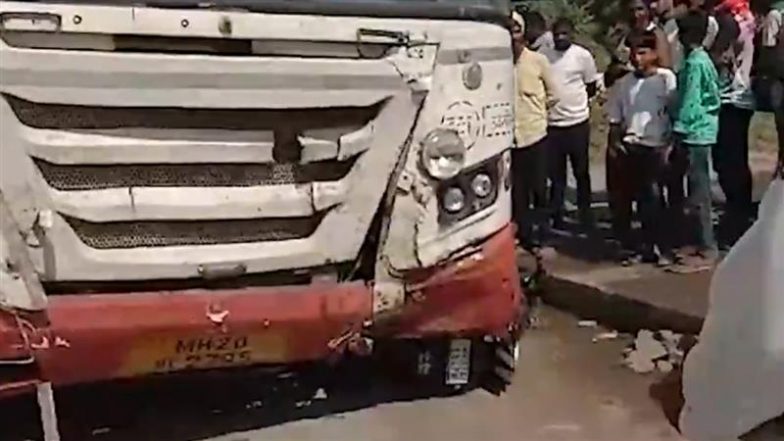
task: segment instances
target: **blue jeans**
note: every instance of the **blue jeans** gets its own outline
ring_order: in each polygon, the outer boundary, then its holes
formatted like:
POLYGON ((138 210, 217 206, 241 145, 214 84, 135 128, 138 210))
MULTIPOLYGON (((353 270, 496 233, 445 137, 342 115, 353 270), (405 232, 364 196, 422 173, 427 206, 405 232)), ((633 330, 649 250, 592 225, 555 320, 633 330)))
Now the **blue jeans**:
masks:
POLYGON ((687 180, 687 189, 688 193, 685 210, 686 226, 689 242, 694 243, 700 251, 715 251, 717 247, 712 219, 712 205, 710 171, 710 159, 713 146, 697 145, 690 145, 685 143, 680 146, 684 150, 688 159, 687 180))

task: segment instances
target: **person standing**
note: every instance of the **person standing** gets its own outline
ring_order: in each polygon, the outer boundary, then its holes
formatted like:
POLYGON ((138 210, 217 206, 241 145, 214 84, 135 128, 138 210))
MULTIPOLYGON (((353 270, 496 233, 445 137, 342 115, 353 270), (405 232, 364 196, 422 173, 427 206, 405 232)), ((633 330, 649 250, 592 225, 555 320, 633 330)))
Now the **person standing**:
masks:
POLYGON ((687 55, 682 68, 678 75, 678 91, 679 101, 673 128, 676 138, 676 147, 688 160, 687 181, 688 196, 686 206, 687 233, 696 246, 693 251, 684 256, 682 263, 673 269, 677 272, 692 272, 711 268, 718 256, 712 221, 712 212, 710 166, 711 150, 716 143, 718 135, 719 111, 721 105, 718 81, 718 73, 710 57, 702 45, 708 26, 707 15, 701 11, 692 11, 678 20, 679 37, 687 55))
POLYGON ((550 71, 550 64, 545 56, 532 50, 530 46, 543 32, 546 26, 544 18, 536 12, 528 12, 522 15, 514 12, 512 32, 515 57, 516 100, 515 105, 515 147, 512 151, 513 201, 514 216, 518 226, 518 239, 523 248, 537 255, 545 245, 549 235, 549 220, 547 214, 547 169, 546 164, 547 144, 548 108, 557 103, 556 86, 550 71))
MULTIPOLYGON (((659 182, 666 165, 672 139, 670 112, 677 86, 675 74, 670 70, 658 66, 658 46, 660 39, 653 31, 632 35, 630 60, 635 70, 619 80, 607 104, 608 117, 610 124, 610 142, 608 150, 610 156, 624 156, 628 174, 634 176, 633 185, 629 190, 636 201, 643 227, 642 242, 639 250, 643 261, 663 265, 670 264, 671 249, 664 233, 665 226, 662 221, 661 190, 659 182)), ((633 263, 634 255, 625 255, 624 264, 633 263)), ((628 236, 620 239, 627 244, 632 241, 628 236)))
POLYGON ((749 164, 749 130, 755 107, 754 98, 751 85, 751 73, 754 57, 755 19, 746 0, 724 0, 715 7, 714 14, 720 26, 716 41, 709 51, 718 69, 722 104, 719 116, 719 129, 717 143, 713 151, 713 164, 726 200, 726 211, 721 221, 719 231, 722 243, 730 247, 750 226, 754 216, 752 173, 749 164))
MULTIPOLYGON (((615 135, 611 129, 605 158, 606 180, 609 206, 611 214, 613 235, 620 245, 619 259, 628 263, 636 254, 636 248, 632 241, 631 227, 632 223, 633 205, 639 175, 629 163, 630 158, 626 149, 612 148, 619 141, 611 139, 615 135)), ((651 33, 655 38, 657 65, 662 68, 670 68, 670 46, 663 31, 656 23, 656 12, 649 0, 628 0, 629 31, 622 37, 612 61, 605 74, 605 86, 609 88, 628 73, 636 70, 632 58, 632 42, 645 34, 649 40, 651 33)))
POLYGON ((717 0, 675 0, 660 2, 659 10, 662 27, 666 35, 671 48, 671 65, 673 70, 677 73, 681 68, 685 58, 685 51, 679 39, 677 20, 690 12, 701 11, 708 13, 708 26, 705 38, 702 43, 704 48, 708 49, 712 47, 719 31, 719 24, 715 17, 708 12, 713 11, 713 6, 717 0))
MULTIPOLYGON (((628 10, 627 22, 627 30, 620 35, 620 40, 612 56, 611 65, 607 70, 621 70, 621 74, 618 78, 634 70, 630 60, 631 54, 631 39, 644 33, 653 32, 657 39, 657 48, 658 66, 665 68, 671 68, 671 49, 665 32, 657 22, 657 12, 655 6, 651 0, 626 0, 625 4, 628 10)), ((609 88, 612 84, 605 84, 609 88)))
POLYGON ((754 3, 754 7, 763 17, 761 29, 761 42, 757 64, 757 83, 765 85, 763 101, 767 101, 768 110, 774 112, 778 136, 778 162, 780 167, 784 160, 784 1, 760 0, 754 3))
POLYGON ((592 193, 589 169, 590 117, 590 108, 589 99, 596 94, 598 74, 595 61, 591 53, 585 48, 573 43, 574 25, 570 20, 562 18, 553 23, 552 30, 554 40, 552 49, 544 49, 543 52, 549 60, 560 91, 560 101, 549 110, 548 159, 551 184, 550 207, 554 227, 560 229, 564 227, 565 194, 567 183, 567 161, 571 163, 577 186, 577 200, 580 222, 584 230, 591 231, 594 227, 594 219, 591 211, 592 193))

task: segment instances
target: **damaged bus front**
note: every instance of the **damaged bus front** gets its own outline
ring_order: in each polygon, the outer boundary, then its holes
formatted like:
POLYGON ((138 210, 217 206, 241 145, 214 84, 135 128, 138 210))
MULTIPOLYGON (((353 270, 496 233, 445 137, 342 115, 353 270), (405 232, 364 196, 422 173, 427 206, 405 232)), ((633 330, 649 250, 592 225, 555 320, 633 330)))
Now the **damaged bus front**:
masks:
POLYGON ((415 345, 442 382, 460 386, 492 372, 508 381, 524 305, 516 267, 514 237, 510 223, 509 148, 512 142, 514 85, 506 6, 493 0, 405 1, 159 0, 152 2, 0 1, 0 205, 2 220, 0 281, 0 394, 18 392, 46 382, 56 386, 180 371, 337 360, 346 353, 368 354, 397 342, 415 345))

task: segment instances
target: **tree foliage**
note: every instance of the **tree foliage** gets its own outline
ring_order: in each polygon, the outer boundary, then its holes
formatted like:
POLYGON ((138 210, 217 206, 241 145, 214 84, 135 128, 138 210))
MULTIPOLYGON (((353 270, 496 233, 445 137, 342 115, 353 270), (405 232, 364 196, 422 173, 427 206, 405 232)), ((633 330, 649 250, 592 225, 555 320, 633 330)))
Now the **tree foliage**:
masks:
POLYGON ((512 2, 517 7, 522 7, 540 12, 550 23, 557 18, 565 17, 571 20, 575 25, 578 41, 592 50, 601 62, 607 58, 608 51, 612 49, 613 41, 610 37, 616 25, 624 19, 623 15, 622 0, 517 0, 512 2))

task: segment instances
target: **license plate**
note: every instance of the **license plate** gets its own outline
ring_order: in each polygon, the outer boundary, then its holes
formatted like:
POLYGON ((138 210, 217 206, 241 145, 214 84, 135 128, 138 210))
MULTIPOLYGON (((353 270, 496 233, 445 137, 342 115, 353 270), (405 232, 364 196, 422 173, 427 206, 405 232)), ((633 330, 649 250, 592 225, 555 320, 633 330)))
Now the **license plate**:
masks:
POLYGON ((446 371, 446 385, 464 385, 469 382, 471 358, 471 341, 467 339, 457 339, 450 342, 449 354, 446 371))
POLYGON ((282 337, 273 333, 263 333, 259 334, 231 334, 164 336, 148 338, 134 346, 124 363, 123 370, 126 374, 159 373, 195 369, 206 369, 245 366, 257 363, 271 363, 285 360, 285 343, 282 337))

